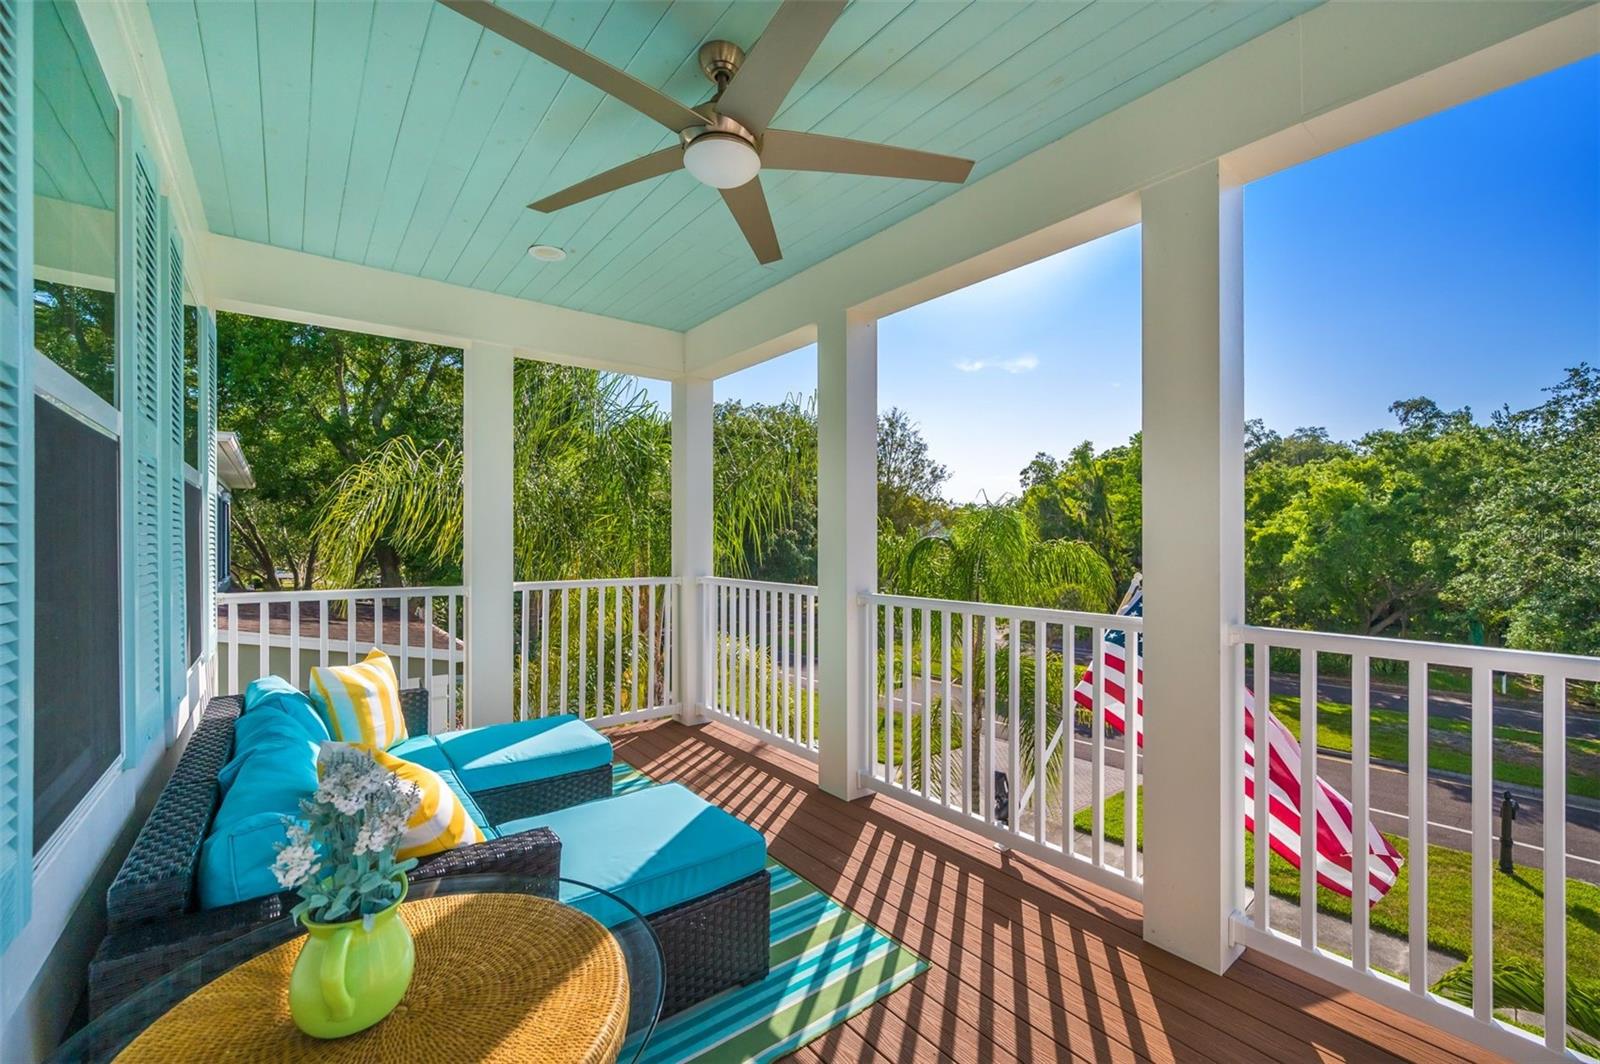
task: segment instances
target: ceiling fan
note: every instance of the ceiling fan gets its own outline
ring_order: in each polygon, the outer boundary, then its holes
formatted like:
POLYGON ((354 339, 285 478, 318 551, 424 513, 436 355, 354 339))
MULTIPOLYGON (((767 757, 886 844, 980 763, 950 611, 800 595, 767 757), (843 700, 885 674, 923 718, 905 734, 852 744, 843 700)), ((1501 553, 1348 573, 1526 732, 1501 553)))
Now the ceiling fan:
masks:
POLYGON ((532 210, 551 212, 684 167, 700 182, 718 189, 760 263, 768 264, 782 256, 759 176, 761 169, 819 171, 958 183, 967 180, 973 161, 876 143, 772 128, 768 125, 846 4, 846 0, 785 0, 747 56, 738 45, 722 40, 707 41, 698 51, 699 67, 716 88, 712 98, 692 108, 487 0, 439 0, 486 29, 565 69, 676 133, 680 143, 625 163, 530 204, 532 210))

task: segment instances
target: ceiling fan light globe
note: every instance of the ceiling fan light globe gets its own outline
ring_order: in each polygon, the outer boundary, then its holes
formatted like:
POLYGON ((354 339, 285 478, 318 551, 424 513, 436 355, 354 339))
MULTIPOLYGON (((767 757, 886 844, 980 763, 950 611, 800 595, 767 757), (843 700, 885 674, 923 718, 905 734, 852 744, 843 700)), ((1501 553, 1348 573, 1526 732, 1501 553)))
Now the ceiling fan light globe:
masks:
POLYGON ((760 156, 749 142, 732 133, 710 132, 698 136, 685 147, 683 160, 685 168, 699 181, 713 188, 724 189, 741 187, 756 177, 760 169, 760 156))

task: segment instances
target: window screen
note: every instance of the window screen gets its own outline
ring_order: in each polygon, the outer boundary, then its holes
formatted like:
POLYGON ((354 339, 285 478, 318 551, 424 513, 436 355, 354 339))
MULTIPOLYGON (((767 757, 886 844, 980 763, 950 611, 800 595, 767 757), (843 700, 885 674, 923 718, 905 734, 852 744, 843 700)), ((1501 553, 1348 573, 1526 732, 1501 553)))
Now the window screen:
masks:
POLYGON ((204 501, 200 488, 191 483, 185 483, 186 599, 187 663, 192 664, 199 659, 203 641, 203 558, 201 552, 202 527, 205 519, 204 501))
POLYGON ((121 753, 118 501, 119 444, 42 397, 36 399, 35 444, 35 760, 34 849, 44 844, 121 753))

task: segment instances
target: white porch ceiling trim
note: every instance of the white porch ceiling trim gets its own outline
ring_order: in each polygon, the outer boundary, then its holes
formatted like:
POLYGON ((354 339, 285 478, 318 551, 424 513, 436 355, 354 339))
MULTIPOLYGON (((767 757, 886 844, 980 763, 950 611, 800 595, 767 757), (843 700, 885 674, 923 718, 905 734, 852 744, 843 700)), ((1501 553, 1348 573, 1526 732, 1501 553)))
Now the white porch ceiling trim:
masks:
POLYGON ((212 305, 224 310, 468 348, 476 344, 504 345, 522 356, 562 364, 669 379, 682 375, 685 339, 682 333, 257 243, 211 234, 206 241, 212 305))
POLYGON ((1138 221, 1138 190, 1212 159, 1221 159, 1234 177, 1251 180, 1600 51, 1600 8, 1587 3, 1507 0, 1452 0, 1435 3, 1374 3, 1334 0, 1286 23, 885 230, 687 331, 685 373, 702 378, 724 375, 811 342, 815 323, 845 307, 883 316, 1138 221))

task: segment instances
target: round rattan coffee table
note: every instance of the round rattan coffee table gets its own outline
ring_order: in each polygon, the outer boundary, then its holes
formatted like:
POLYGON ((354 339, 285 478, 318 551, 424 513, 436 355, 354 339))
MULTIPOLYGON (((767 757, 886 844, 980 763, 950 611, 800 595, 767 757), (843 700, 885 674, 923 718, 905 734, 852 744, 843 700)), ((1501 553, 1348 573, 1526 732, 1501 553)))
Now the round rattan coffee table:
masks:
POLYGON ((164 978, 98 1019, 61 1048, 57 1058, 159 1064, 182 1060, 377 1062, 415 1060, 541 1061, 598 1064, 637 1058, 661 1009, 660 951, 646 921, 608 893, 563 880, 560 901, 547 896, 551 888, 508 877, 455 877, 416 889, 400 911, 416 943, 415 975, 400 1005, 378 1025, 348 1037, 324 1041, 300 1033, 289 1014, 287 984, 304 937, 290 921, 276 921, 164 978))

